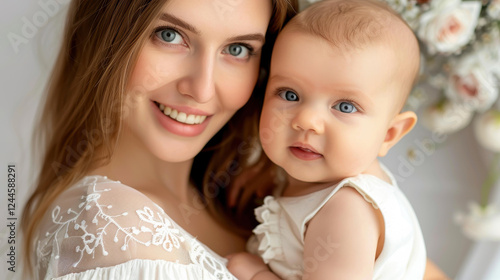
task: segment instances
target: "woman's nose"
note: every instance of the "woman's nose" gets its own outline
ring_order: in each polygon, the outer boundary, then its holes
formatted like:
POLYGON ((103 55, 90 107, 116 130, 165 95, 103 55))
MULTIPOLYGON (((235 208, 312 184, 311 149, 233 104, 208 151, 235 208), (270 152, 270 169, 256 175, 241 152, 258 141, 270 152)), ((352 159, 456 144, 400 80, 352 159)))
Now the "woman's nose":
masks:
POLYGON ((215 95, 216 89, 214 78, 215 74, 216 60, 214 56, 207 53, 200 53, 197 55, 192 57, 191 61, 190 61, 185 74, 178 82, 178 91, 183 95, 190 97, 199 103, 205 103, 211 100, 214 95, 215 95))
POLYGON ((292 120, 292 128, 298 131, 303 131, 308 132, 310 131, 316 134, 324 134, 324 121, 320 113, 317 108, 305 108, 299 110, 292 120))

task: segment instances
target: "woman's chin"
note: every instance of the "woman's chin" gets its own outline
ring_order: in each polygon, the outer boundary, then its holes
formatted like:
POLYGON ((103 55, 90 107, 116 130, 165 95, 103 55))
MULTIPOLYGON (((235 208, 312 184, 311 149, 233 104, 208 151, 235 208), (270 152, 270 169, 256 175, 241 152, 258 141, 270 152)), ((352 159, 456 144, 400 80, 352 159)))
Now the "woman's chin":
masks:
POLYGON ((192 160, 201 150, 203 147, 198 147, 182 145, 180 146, 175 145, 171 145, 167 147, 163 146, 164 147, 155 147, 150 151, 155 157, 164 162, 175 163, 180 163, 192 160))

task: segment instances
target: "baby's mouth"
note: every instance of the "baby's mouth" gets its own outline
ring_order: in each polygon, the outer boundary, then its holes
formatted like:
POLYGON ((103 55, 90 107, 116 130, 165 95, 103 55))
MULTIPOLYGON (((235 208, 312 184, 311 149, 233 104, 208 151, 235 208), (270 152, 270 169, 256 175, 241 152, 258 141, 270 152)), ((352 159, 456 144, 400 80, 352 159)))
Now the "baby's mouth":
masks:
POLYGON ((202 115, 204 116, 200 115, 188 114, 184 112, 180 112, 167 106, 163 104, 161 104, 155 101, 156 106, 167 116, 177 121, 178 122, 190 125, 194 125, 203 123, 207 117, 208 116, 202 115))
POLYGON ((316 154, 321 155, 319 152, 314 149, 311 145, 300 142, 296 142, 289 147, 291 148, 298 149, 303 152, 316 154))
POLYGON ((323 155, 317 152, 307 148, 294 146, 291 146, 290 149, 301 151, 301 152, 313 155, 320 156, 322 157, 323 155))
POLYGON ((289 148, 297 149, 303 152, 308 153, 319 155, 321 156, 321 154, 316 152, 317 151, 314 151, 310 149, 301 147, 293 146, 289 148))
POLYGON ((315 160, 319 159, 323 157, 323 155, 318 152, 311 146, 306 144, 300 143, 296 143, 289 147, 290 152, 295 156, 300 159, 309 161, 311 160, 315 160))

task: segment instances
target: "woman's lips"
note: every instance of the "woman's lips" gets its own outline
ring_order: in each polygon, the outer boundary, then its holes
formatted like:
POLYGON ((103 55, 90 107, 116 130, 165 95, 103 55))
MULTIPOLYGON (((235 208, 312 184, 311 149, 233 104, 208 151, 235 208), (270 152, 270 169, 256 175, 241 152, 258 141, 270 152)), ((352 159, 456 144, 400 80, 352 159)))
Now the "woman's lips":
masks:
POLYGON ((310 161, 318 159, 323 157, 323 156, 308 145, 298 144, 293 144, 295 145, 289 147, 290 152, 296 157, 302 160, 310 161))
POLYGON ((208 114, 202 111, 187 107, 173 107, 155 102, 158 108, 167 116, 181 123, 192 125, 195 124, 200 124, 204 122, 208 115, 208 114))
POLYGON ((159 107, 155 101, 151 101, 151 106, 157 119, 162 126, 164 128, 168 131, 174 134, 181 136, 188 137, 192 137, 200 135, 204 131, 208 124, 212 116, 206 116, 202 122, 198 124, 189 124, 185 123, 185 120, 180 120, 184 122, 177 121, 170 116, 165 115, 165 114, 159 107))

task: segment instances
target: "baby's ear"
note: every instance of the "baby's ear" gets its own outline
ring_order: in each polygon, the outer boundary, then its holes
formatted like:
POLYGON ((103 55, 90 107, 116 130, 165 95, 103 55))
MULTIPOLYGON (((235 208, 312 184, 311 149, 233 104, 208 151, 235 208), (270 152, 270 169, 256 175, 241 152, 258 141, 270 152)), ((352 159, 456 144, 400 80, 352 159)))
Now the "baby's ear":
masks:
POLYGON ((385 139, 379 151, 378 157, 384 157, 390 149, 405 135, 413 128, 417 121, 417 117, 415 113, 411 111, 406 111, 395 116, 392 121, 387 131, 385 139))

